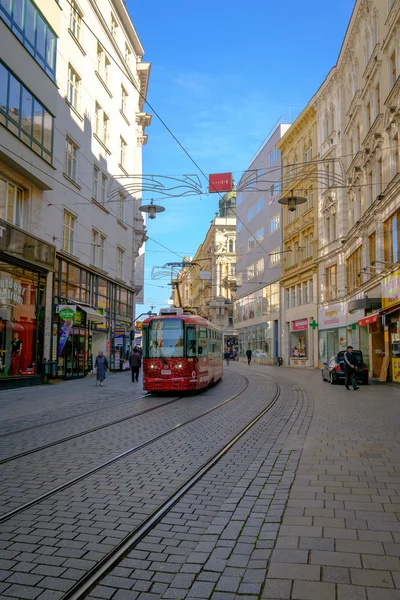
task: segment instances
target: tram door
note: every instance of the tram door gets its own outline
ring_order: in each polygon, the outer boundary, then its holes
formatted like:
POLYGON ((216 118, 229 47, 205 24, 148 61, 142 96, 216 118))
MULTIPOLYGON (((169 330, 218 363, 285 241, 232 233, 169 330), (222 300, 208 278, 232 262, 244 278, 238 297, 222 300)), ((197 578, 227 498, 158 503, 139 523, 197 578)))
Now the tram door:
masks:
POLYGON ((85 374, 85 344, 86 330, 83 328, 73 327, 65 345, 65 374, 66 378, 72 378, 83 377, 85 374))

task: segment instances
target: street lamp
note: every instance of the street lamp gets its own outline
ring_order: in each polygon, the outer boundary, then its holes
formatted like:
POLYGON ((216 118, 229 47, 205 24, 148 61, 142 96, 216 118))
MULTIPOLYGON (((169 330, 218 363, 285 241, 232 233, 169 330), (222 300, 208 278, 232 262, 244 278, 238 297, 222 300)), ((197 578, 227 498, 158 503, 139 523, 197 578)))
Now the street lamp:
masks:
POLYGON ((165 208, 159 205, 155 205, 153 202, 153 198, 149 205, 144 205, 139 207, 140 212, 148 213, 150 219, 155 219, 156 217, 156 213, 159 213, 165 211, 165 208))
POLYGON ((291 213, 295 211, 297 206, 303 204, 307 202, 307 198, 299 196, 294 196, 293 194, 293 190, 292 190, 290 195, 286 197, 280 198, 278 201, 280 204, 288 206, 288 209, 291 213))

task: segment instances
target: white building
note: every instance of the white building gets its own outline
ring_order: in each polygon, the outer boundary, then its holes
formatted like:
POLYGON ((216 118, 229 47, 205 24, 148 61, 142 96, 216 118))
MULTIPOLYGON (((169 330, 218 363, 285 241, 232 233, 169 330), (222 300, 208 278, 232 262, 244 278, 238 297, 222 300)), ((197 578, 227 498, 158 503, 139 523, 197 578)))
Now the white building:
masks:
MULTIPOLYGON (((64 378, 84 376, 92 368, 92 358, 100 348, 107 354, 113 368, 119 369, 121 360, 127 352, 135 307, 135 295, 143 287, 143 268, 137 277, 135 263, 145 236, 144 222, 138 207, 140 203, 140 178, 142 170, 142 145, 148 141, 144 130, 152 118, 143 111, 151 65, 142 62, 143 50, 123 0, 83 0, 79 2, 40 0, 34 4, 27 0, 24 14, 19 18, 17 2, 12 3, 15 14, 8 14, 1 4, 1 55, 3 59, 0 89, 18 90, 19 106, 9 106, 15 95, 14 91, 0 101, 0 110, 5 128, 1 130, 0 176, 7 191, 8 202, 14 184, 15 207, 2 214, 16 226, 37 235, 47 245, 39 256, 47 256, 56 249, 56 257, 46 277, 46 293, 40 292, 40 302, 45 305, 46 322, 43 326, 36 321, 35 329, 40 330, 31 346, 41 346, 40 356, 31 361, 37 364, 46 358, 58 361, 58 374, 64 378), (59 309, 65 305, 70 305, 72 319, 63 319, 59 309), (18 88, 13 75, 4 75, 6 69, 19 77, 24 86, 18 88)), ((28 346, 28 333, 21 329, 23 353, 28 346)), ((6 360, 10 341, 7 333, 2 351, 6 360)))
POLYGON ((262 362, 270 362, 280 355, 279 341, 280 321, 280 298, 279 279, 281 275, 282 245, 282 210, 278 200, 281 193, 281 155, 275 146, 291 125, 279 123, 264 142, 248 166, 237 186, 237 237, 236 241, 238 289, 234 315, 235 326, 238 330, 240 351, 241 356, 245 356, 246 349, 251 348, 256 359, 262 362))

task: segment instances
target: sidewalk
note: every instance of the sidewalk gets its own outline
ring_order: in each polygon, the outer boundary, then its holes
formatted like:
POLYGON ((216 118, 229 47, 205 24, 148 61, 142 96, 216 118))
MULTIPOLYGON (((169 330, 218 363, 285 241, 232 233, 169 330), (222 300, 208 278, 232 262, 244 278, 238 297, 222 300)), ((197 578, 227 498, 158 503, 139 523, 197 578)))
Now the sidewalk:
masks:
MULTIPOLYGON (((294 381, 312 392, 314 399, 314 411, 285 513, 271 558, 262 598, 267 599, 327 600, 400 600, 400 390, 392 387, 374 386, 362 387, 356 392, 345 390, 344 386, 331 386, 312 374, 286 369, 280 373, 286 379, 294 381)), ((266 369, 271 376, 277 375, 277 370, 266 369)), ((262 372, 258 364, 253 369, 262 372)))

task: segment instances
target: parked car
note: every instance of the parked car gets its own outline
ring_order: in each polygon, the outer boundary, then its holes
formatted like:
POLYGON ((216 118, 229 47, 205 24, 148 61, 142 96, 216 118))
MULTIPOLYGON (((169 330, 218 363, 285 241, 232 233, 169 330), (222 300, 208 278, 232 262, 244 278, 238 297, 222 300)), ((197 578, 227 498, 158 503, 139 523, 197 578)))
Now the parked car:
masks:
MULTIPOLYGON (((323 363, 322 372, 322 381, 328 381, 333 385, 345 381, 344 360, 344 355, 345 351, 340 351, 337 355, 332 357, 328 363, 323 363)), ((363 359, 362 351, 357 350, 353 350, 353 354, 357 357, 357 365, 356 378, 357 382, 366 385, 369 383, 369 379, 368 368, 363 359)))

